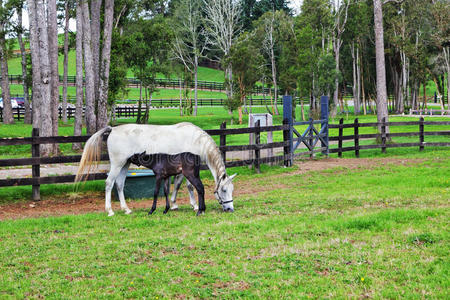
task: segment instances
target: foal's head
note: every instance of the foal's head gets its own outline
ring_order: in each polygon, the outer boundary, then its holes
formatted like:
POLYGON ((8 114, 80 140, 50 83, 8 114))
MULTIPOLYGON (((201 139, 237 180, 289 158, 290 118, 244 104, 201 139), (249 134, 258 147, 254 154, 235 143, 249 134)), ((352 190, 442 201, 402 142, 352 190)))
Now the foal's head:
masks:
POLYGON ((228 174, 224 174, 220 177, 215 190, 214 194, 216 198, 222 206, 223 210, 226 212, 234 212, 233 199, 232 193, 233 195, 234 186, 232 182, 232 179, 238 174, 234 174, 231 176, 226 175, 228 174))

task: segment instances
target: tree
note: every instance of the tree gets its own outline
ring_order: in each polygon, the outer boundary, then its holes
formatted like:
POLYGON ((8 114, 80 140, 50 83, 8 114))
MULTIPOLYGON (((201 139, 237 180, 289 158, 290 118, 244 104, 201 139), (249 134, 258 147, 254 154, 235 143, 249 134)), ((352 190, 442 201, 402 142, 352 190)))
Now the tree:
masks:
MULTIPOLYGON (((76 7, 76 27, 77 31, 76 38, 76 103, 74 123, 74 136, 80 136, 82 132, 83 110, 82 105, 83 107, 83 27, 82 4, 82 0, 77 0, 76 7)), ((79 143, 72 143, 72 149, 77 150, 82 149, 81 144, 79 143)))
POLYGON ((63 123, 67 123, 67 101, 68 79, 68 70, 69 48, 69 22, 71 17, 71 13, 73 5, 73 1, 64 1, 64 37, 63 54, 64 58, 63 63, 63 84, 62 107, 62 119, 63 123))
MULTIPOLYGON (((239 23, 239 18, 241 14, 241 10, 240 3, 236 0, 204 0, 204 10, 206 15, 205 24, 211 42, 219 51, 224 58, 228 56, 232 46, 236 39, 241 27, 239 23)), ((223 66, 225 70, 225 77, 227 98, 232 99, 233 92, 232 85, 232 64, 230 63, 223 66)), ((220 61, 220 56, 215 58, 220 61)))
POLYGON ((89 8, 87 0, 81 0, 82 11, 83 41, 83 58, 84 62, 86 98, 85 99, 85 108, 86 128, 88 134, 92 134, 96 132, 95 100, 95 76, 94 69, 93 54, 91 40, 91 28, 89 14, 89 8))
POLYGON ((25 50, 25 44, 24 46, 23 36, 25 29, 23 26, 23 21, 22 10, 24 6, 24 1, 20 0, 13 1, 9 1, 9 4, 15 9, 17 16, 17 23, 15 26, 15 30, 20 50, 21 58, 22 82, 24 97, 24 105, 25 109, 24 124, 31 124, 32 120, 31 115, 30 103, 29 92, 29 87, 30 79, 28 75, 27 62, 27 54, 25 50))
MULTIPOLYGON (((51 109, 50 111, 52 122, 52 135, 57 137, 58 133, 58 116, 59 94, 59 84, 58 61, 58 44, 57 21, 57 9, 56 0, 47 0, 47 15, 48 37, 48 44, 49 54, 48 52, 50 67, 50 97, 51 95, 50 104, 51 109)), ((49 146, 53 148, 52 153, 57 153, 59 150, 59 144, 53 144, 49 146)))
MULTIPOLYGON (((337 0, 333 2, 334 25, 333 28, 333 48, 335 55, 335 59, 336 71, 337 75, 340 71, 340 50, 343 42, 342 38, 342 34, 344 33, 348 15, 348 9, 350 4, 350 0, 337 0)), ((339 91, 339 85, 338 76, 335 79, 335 89, 333 95, 333 101, 334 105, 332 107, 331 115, 336 115, 337 111, 337 107, 339 103, 338 97, 339 91)), ((343 110, 343 107, 340 108, 343 110)))
POLYGON ((113 18, 114 10, 114 0, 105 0, 104 26, 103 35, 103 45, 101 58, 99 64, 100 64, 99 93, 98 103, 97 110, 98 113, 97 118, 97 130, 104 128, 107 124, 108 117, 107 114, 108 90, 109 82, 110 62, 111 50, 112 32, 113 24, 114 16, 113 18))
POLYGON ((194 116, 197 116, 198 88, 198 69, 199 59, 204 57, 209 43, 204 27, 202 26, 203 20, 201 8, 202 0, 181 0, 175 7, 173 18, 173 27, 175 36, 174 43, 174 52, 175 58, 181 62, 194 76, 194 116))
MULTIPOLYGON (((229 63, 233 65, 233 81, 238 88, 238 92, 234 96, 235 101, 238 103, 239 117, 239 124, 242 124, 243 115, 242 112, 242 106, 245 102, 247 94, 251 92, 255 84, 260 78, 262 69, 261 67, 263 59, 262 55, 259 54, 255 43, 247 33, 245 33, 240 36, 238 41, 233 45, 228 56, 225 59, 225 64, 229 63)), ((230 107, 231 110, 234 107, 230 107)))
MULTIPOLYGON (((384 120, 388 122, 387 92, 386 82, 386 78, 384 44, 383 15, 382 6, 382 0, 374 0, 374 23, 375 41, 376 63, 376 88, 377 94, 376 98, 377 110, 377 119, 380 124, 384 120)), ((389 126, 386 129, 387 134, 389 131, 389 126)), ((381 133, 381 125, 379 125, 379 130, 381 133)))
POLYGON ((0 48, 1 70, 1 75, 2 77, 1 82, 3 105, 3 122, 6 124, 13 124, 14 121, 11 102, 10 95, 9 80, 8 67, 8 47, 6 38, 8 21, 11 17, 12 11, 6 7, 4 5, 2 0, 0 0, 0 48))

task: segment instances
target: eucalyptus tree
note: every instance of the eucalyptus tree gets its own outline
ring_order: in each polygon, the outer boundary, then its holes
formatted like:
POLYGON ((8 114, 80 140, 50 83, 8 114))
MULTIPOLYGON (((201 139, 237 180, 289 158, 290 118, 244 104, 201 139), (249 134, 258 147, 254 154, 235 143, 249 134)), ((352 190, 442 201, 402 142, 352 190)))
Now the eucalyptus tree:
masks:
POLYGON ((3 122, 6 124, 10 124, 14 123, 10 94, 9 80, 8 73, 8 48, 6 36, 7 36, 9 28, 9 21, 12 16, 12 10, 8 8, 2 0, 0 0, 0 48, 1 70, 1 84, 3 103, 3 122))
MULTIPOLYGON (((82 132, 83 116, 84 85, 83 84, 83 23, 82 0, 77 0, 76 7, 76 32, 77 30, 76 39, 76 103, 74 121, 74 136, 80 136, 82 132)), ((72 143, 72 149, 77 150, 82 149, 81 144, 79 143, 72 143)))
POLYGON ((448 109, 450 109, 450 28, 450 3, 445 0, 432 0, 433 5, 431 11, 433 17, 432 20, 435 30, 432 35, 434 43, 437 48, 441 53, 443 59, 445 70, 447 74, 447 101, 448 109))
MULTIPOLYGON (((57 137, 58 133, 58 116, 59 94, 59 84, 58 61, 58 44, 57 11, 57 7, 56 0, 47 0, 47 18, 49 53, 48 52, 50 67, 50 94, 51 98, 50 101, 52 124, 52 135, 57 137)), ((59 144, 49 145, 53 148, 52 153, 57 153, 59 148, 59 144)))
POLYGON ((24 106, 25 110, 24 123, 27 124, 31 124, 32 120, 31 115, 30 103, 29 90, 29 86, 31 81, 28 75, 27 60, 27 54, 25 50, 24 37, 26 30, 23 24, 23 9, 25 4, 23 0, 10 0, 8 3, 15 11, 17 15, 17 21, 14 27, 15 34, 16 34, 21 56, 22 83, 24 98, 24 106))
POLYGON ((292 32, 291 17, 287 15, 284 11, 268 11, 255 22, 255 28, 254 30, 257 37, 260 41, 262 54, 267 58, 271 71, 271 77, 274 90, 274 96, 275 114, 279 114, 277 105, 278 97, 278 77, 279 73, 278 66, 283 40, 287 38, 292 32))
POLYGON ((105 5, 103 21, 104 25, 103 36, 102 49, 101 56, 99 60, 99 92, 97 110, 97 130, 98 130, 106 126, 108 121, 107 109, 108 99, 109 79, 111 56, 112 31, 113 27, 114 15, 114 0, 105 0, 105 5))
MULTIPOLYGON (((260 79, 262 70, 261 66, 263 59, 262 55, 258 51, 256 43, 252 38, 251 34, 243 33, 232 47, 231 47, 229 55, 225 59, 225 63, 229 63, 233 64, 233 81, 239 90, 234 95, 234 101, 238 104, 239 120, 239 124, 242 124, 243 115, 241 106, 246 105, 246 97, 252 90, 256 82, 260 79)), ((228 107, 231 110, 235 107, 228 107)))
MULTIPOLYGON (((333 28, 333 35, 332 40, 333 48, 335 56, 335 63, 336 73, 340 73, 340 50, 343 42, 342 38, 342 34, 344 33, 347 21, 348 15, 348 9, 350 5, 351 0, 333 0, 332 3, 334 21, 333 28)), ((339 101, 338 97, 339 93, 339 80, 337 76, 335 79, 335 89, 333 95, 333 104, 331 114, 336 116, 337 110, 337 106, 339 105, 339 101)), ((342 102, 341 104, 341 112, 343 109, 342 102)))
POLYGON ((174 9, 174 13, 172 17, 172 23, 175 37, 173 44, 173 51, 175 58, 183 64, 187 70, 193 74, 194 78, 194 116, 197 116, 198 96, 198 71, 199 59, 205 56, 207 50, 209 45, 209 39, 203 24, 202 8, 203 0, 180 0, 176 5, 174 9))
MULTIPOLYGON (((375 43, 376 65, 376 88, 377 120, 380 124, 384 119, 387 123, 389 117, 388 115, 387 96, 385 60, 384 41, 383 14, 382 6, 383 4, 383 0, 374 0, 374 23, 375 43)), ((379 131, 381 131, 381 125, 378 126, 379 131)), ((387 134, 389 131, 389 126, 386 129, 387 134)), ((389 0, 385 0, 385 2, 389 0)))
MULTIPOLYGON (((241 5, 239 1, 235 0, 203 0, 203 6, 206 17, 205 18, 205 27, 212 45, 220 54, 215 57, 215 60, 219 61, 223 58, 228 56, 232 46, 236 40, 241 29, 240 19, 241 13, 241 5)), ((232 63, 229 62, 223 66, 225 70, 226 93, 229 100, 232 99, 233 92, 232 77, 232 63)))

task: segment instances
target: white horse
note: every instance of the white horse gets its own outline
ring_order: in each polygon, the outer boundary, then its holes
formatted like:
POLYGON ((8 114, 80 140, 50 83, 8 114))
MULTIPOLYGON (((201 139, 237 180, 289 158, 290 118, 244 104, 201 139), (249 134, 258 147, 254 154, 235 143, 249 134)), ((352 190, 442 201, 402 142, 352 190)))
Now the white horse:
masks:
MULTIPOLYGON (((228 176, 219 150, 213 139, 204 131, 191 123, 184 122, 173 125, 146 125, 130 124, 113 127, 106 127, 98 131, 89 138, 85 145, 75 181, 78 182, 87 176, 92 170, 92 166, 98 164, 101 154, 101 146, 103 139, 107 137, 107 145, 110 162, 110 170, 106 180, 105 195, 105 209, 109 217, 114 215, 111 205, 111 191, 115 182, 118 193, 121 208, 127 214, 132 213, 125 201, 123 189, 130 161, 130 157, 137 153, 145 152, 149 154, 157 153, 176 154, 183 152, 189 152, 199 155, 209 168, 215 180, 215 196, 221 205, 224 211, 234 212, 232 192, 234 188, 232 180, 236 175, 228 176)), ((191 204, 195 209, 198 207, 190 190, 191 204)), ((171 199, 172 209, 176 209, 175 198, 176 194, 171 199)))

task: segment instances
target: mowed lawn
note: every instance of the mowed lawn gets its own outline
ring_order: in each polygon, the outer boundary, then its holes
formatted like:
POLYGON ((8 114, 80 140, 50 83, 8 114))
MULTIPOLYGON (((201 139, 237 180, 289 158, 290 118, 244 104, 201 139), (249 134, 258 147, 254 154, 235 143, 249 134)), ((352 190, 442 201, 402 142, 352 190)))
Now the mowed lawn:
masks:
POLYGON ((301 161, 292 168, 264 167, 262 175, 243 171, 236 179, 235 212, 231 214, 222 213, 217 202, 208 194, 206 214, 198 218, 187 205, 163 215, 163 200, 152 217, 141 209, 128 216, 120 212, 110 219, 104 213, 7 221, 0 222, 0 298, 145 298, 149 299, 178 298, 338 298, 447 298, 449 291, 449 247, 450 151, 444 150, 435 152, 426 150, 423 154, 416 154, 411 158, 394 157, 370 159, 359 167, 350 167, 355 160, 342 159, 343 167, 327 168, 325 158, 317 162, 324 166, 318 171, 303 171, 301 161))

